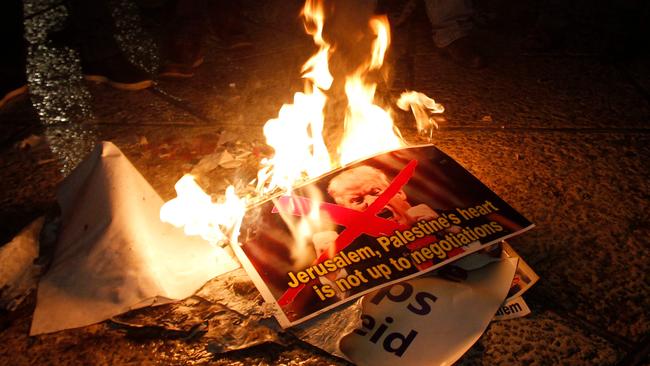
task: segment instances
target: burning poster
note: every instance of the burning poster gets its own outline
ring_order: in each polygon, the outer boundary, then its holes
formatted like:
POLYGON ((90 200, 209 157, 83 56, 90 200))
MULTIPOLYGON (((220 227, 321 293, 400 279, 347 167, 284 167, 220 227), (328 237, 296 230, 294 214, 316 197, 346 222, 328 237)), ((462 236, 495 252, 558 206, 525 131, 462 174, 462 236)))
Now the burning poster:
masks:
POLYGON ((276 316, 283 328, 298 324, 340 304, 382 287, 420 275, 531 228, 532 224, 451 158, 433 146, 418 146, 388 152, 341 168, 293 190, 291 194, 265 201, 249 210, 243 222, 239 247, 235 246, 235 251, 266 301, 277 306, 276 316))

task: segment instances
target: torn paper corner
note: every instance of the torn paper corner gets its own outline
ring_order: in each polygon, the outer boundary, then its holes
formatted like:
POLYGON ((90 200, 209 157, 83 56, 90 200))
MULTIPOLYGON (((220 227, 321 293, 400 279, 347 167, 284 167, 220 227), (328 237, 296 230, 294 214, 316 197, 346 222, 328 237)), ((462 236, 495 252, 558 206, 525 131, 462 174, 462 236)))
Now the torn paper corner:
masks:
POLYGON ((40 282, 37 295, 37 302, 30 334, 46 333, 93 324, 135 308, 149 305, 161 298, 180 299, 190 296, 211 278, 238 267, 238 263, 224 251, 199 238, 185 236, 182 231, 160 221, 158 212, 164 201, 115 145, 109 142, 101 142, 61 184, 57 197, 62 213, 62 226, 51 266, 40 282))

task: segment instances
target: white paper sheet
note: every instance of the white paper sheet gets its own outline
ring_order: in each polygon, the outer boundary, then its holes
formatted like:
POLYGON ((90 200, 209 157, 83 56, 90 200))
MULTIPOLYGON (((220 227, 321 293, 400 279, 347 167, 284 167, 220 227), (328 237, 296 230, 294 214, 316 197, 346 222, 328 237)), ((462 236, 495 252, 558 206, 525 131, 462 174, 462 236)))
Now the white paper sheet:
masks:
POLYGON ((39 284, 37 302, 30 333, 31 335, 90 325, 135 308, 151 305, 167 299, 180 299, 190 296, 208 280, 220 274, 238 267, 237 263, 220 248, 216 248, 200 238, 185 236, 181 230, 160 221, 159 212, 163 200, 114 144, 104 141, 64 180, 58 191, 58 200, 62 210, 63 224, 53 262, 39 284))
POLYGON ((424 276, 400 283, 365 296, 362 301, 362 328, 343 337, 340 343, 340 349, 351 361, 359 365, 407 365, 411 366, 428 365, 451 365, 463 355, 478 339, 486 328, 506 296, 517 265, 517 259, 505 259, 470 272, 467 281, 455 282, 436 277, 424 276))

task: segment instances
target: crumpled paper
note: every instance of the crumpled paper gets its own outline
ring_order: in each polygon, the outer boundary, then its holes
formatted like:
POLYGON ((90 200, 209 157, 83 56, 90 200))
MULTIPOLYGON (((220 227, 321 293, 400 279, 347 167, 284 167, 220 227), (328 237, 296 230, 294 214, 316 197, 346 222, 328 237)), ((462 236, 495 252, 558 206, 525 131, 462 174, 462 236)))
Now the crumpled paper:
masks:
POLYGON ((110 325, 114 328, 122 330, 128 338, 142 341, 156 339, 178 339, 190 342, 201 340, 205 343, 208 351, 214 354, 218 354, 251 347, 269 342, 282 344, 283 342, 275 331, 261 324, 254 319, 234 311, 223 305, 215 303, 197 296, 193 296, 182 301, 164 305, 151 309, 136 310, 111 319, 110 325))
POLYGON ((30 335, 46 333, 93 324, 133 309, 188 297, 211 278, 238 267, 238 263, 223 250, 199 238, 185 236, 181 230, 160 221, 159 212, 163 200, 114 144, 103 141, 61 184, 57 197, 62 213, 62 226, 51 266, 40 282, 30 335))

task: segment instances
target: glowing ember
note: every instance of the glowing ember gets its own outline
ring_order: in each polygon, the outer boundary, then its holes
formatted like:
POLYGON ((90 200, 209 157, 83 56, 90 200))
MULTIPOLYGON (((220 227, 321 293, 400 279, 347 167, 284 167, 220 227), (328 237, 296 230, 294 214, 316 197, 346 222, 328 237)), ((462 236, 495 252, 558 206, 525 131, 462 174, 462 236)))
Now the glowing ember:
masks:
MULTIPOLYGON (((302 66, 302 76, 305 80, 305 90, 294 94, 293 103, 281 107, 277 118, 267 121, 263 129, 267 144, 275 150, 271 158, 263 159, 257 177, 256 193, 263 196, 279 189, 290 195, 293 186, 307 178, 314 178, 335 168, 332 160, 344 165, 358 159, 401 147, 406 145, 394 124, 389 112, 375 104, 376 83, 371 80, 370 74, 382 67, 390 41, 390 32, 387 18, 383 16, 374 16, 367 25, 375 36, 367 61, 345 78, 345 92, 348 104, 345 115, 343 139, 333 160, 323 141, 324 109, 327 102, 326 93, 334 81, 329 69, 329 59, 333 50, 323 37, 324 16, 322 0, 307 0, 302 10, 306 33, 311 35, 319 50, 302 66)), ((198 235, 213 243, 228 240, 236 244, 240 225, 245 211, 246 201, 237 197, 232 186, 228 188, 224 202, 218 203, 212 202, 210 196, 203 192, 191 176, 184 176, 175 186, 178 196, 165 204, 161 210, 161 220, 177 226, 184 226, 186 235, 198 235)), ((404 110, 411 108, 416 117, 419 131, 431 124, 428 113, 441 113, 444 108, 425 95, 417 92, 406 92, 397 103, 404 110)), ((298 262, 309 256, 302 254, 301 248, 308 248, 307 241, 311 239, 312 227, 321 220, 318 209, 290 228, 298 244, 293 257, 298 262)), ((317 201, 321 197, 310 197, 317 201)))

